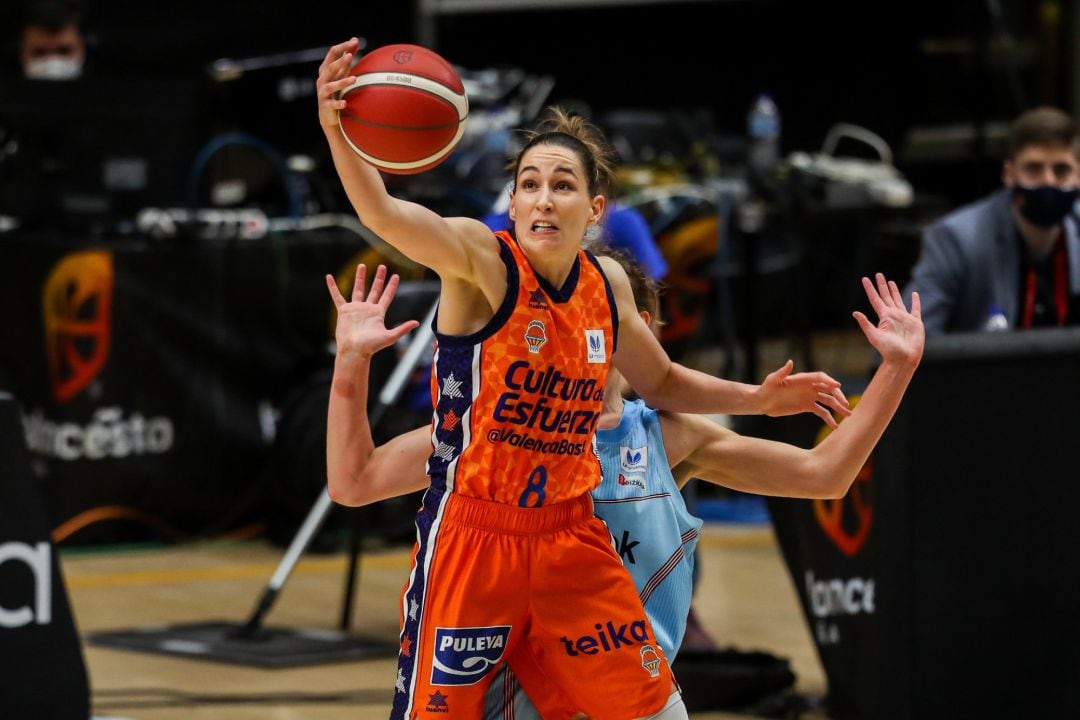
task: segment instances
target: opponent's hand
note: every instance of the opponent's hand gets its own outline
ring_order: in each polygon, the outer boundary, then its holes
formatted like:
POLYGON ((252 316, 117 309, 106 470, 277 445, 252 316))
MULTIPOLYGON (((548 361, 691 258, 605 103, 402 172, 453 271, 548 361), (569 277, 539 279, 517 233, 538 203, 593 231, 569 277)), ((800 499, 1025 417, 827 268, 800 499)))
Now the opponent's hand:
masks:
POLYGON ((360 44, 356 37, 331 47, 319 68, 319 72, 316 84, 316 95, 318 104, 320 124, 325 128, 338 127, 338 112, 345 107, 345 101, 339 98, 339 93, 352 85, 354 79, 348 73, 351 63, 360 44))
POLYGON ((386 266, 380 265, 365 299, 366 266, 360 263, 357 267, 351 301, 346 301, 339 289, 333 276, 327 274, 326 279, 329 292, 337 309, 337 320, 335 332, 338 355, 354 354, 363 358, 368 358, 379 350, 389 346, 419 325, 415 320, 406 321, 391 329, 385 327, 385 316, 399 285, 399 276, 395 273, 386 281, 386 266))
POLYGON ((921 303, 917 292, 912 294, 910 312, 906 307, 896 282, 886 280, 883 274, 876 273, 876 285, 867 278, 862 278, 862 284, 873 309, 879 318, 876 326, 863 313, 856 311, 853 316, 871 344, 881 355, 884 361, 914 366, 921 360, 925 341, 925 332, 921 317, 921 303))
POLYGON ((852 413, 849 404, 840 387, 840 383, 823 372, 816 372, 792 374, 794 362, 789 359, 785 365, 768 375, 757 391, 759 408, 762 413, 771 416, 781 416, 810 412, 820 417, 828 425, 834 429, 838 426, 832 411, 846 417, 852 413))

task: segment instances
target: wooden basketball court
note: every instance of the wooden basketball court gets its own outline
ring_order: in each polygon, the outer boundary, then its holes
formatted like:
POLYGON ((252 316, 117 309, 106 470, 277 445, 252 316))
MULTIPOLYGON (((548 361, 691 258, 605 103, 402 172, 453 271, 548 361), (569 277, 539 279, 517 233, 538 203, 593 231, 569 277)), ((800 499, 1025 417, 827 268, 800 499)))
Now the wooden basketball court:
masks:
MULTIPOLYGON (((125 650, 107 649, 85 643, 84 651, 92 683, 94 712, 98 717, 137 720, 371 720, 387 718, 392 694, 395 663, 390 659, 328 664, 298 669, 269 670, 125 650)), ((81 635, 100 631, 223 620, 239 623, 248 617, 284 552, 261 541, 206 543, 181 547, 64 553, 62 564, 81 635)), ((733 646, 743 650, 763 650, 789 659, 797 677, 796 692, 819 697, 824 691, 824 676, 769 526, 708 524, 701 539, 702 572, 695 603, 704 625, 722 647, 733 646)), ((286 584, 265 625, 333 631, 338 625, 346 559, 342 554, 304 557, 286 584)), ((408 547, 368 551, 363 557, 353 630, 388 642, 397 640, 397 597, 408 573, 408 547)), ((691 716, 711 720, 749 716, 715 712, 691 716)))

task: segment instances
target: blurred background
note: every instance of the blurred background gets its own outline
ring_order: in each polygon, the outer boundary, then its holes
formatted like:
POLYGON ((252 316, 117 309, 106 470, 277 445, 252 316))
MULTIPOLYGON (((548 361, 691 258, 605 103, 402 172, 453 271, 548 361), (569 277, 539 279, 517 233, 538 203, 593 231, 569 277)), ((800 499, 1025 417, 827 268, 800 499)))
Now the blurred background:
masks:
MULTIPOLYGON (((5 72, 0 80, 0 211, 9 305, 24 308, 5 329, 1 377, 21 400, 37 468, 60 525, 96 504, 93 487, 70 476, 119 462, 115 450, 59 460, 66 427, 141 421, 159 429, 177 468, 187 462, 231 479, 207 484, 219 516, 207 517, 203 502, 145 490, 147 477, 166 477, 154 450, 129 451, 101 482, 118 490, 117 504, 154 511, 142 520, 68 525, 70 542, 148 531, 151 537, 232 530, 254 520, 283 540, 292 535, 302 497, 318 488, 319 437, 301 413, 318 414, 329 364, 330 319, 319 277, 326 271, 347 278, 354 261, 387 262, 418 286, 398 307, 408 317, 424 312, 434 281, 359 226, 333 172, 314 111, 313 78, 329 44, 356 34, 368 49, 394 42, 422 42, 458 66, 473 104, 465 138, 446 164, 426 174, 387 177, 393 191, 445 213, 484 217, 504 199, 505 158, 544 107, 555 102, 588 114, 606 129, 622 157, 619 202, 641 212, 665 264, 665 344, 678 360, 753 382, 788 356, 838 375, 860 378, 873 360, 859 344, 845 350, 851 311, 863 305, 857 277, 875 270, 906 283, 925 223, 998 187, 1007 123, 1036 103, 1072 108, 1077 90, 1076 9, 1070 2, 983 0, 908 3, 902 10, 852 2, 530 2, 254 3, 148 5, 120 0, 54 0, 43 7, 76 16, 86 51, 79 77, 60 82, 26 78, 19 54, 27 3, 4 3, 5 72), (50 279, 61 294, 95 248, 106 253, 110 282, 99 275, 100 302, 36 305, 50 279), (267 472, 290 475, 245 496, 239 468, 263 467, 280 431, 303 433, 311 458, 270 462, 267 472), (89 319, 101 313, 101 325, 65 333, 63 323, 89 319), (54 359, 65 341, 79 357, 73 363, 54 359), (169 382, 111 383, 145 373, 169 382)), ((424 418, 420 383, 401 400, 415 410, 386 432, 424 418)))
MULTIPOLYGON (((485 217, 505 198, 505 160, 545 106, 558 103, 586 114, 604 128, 622 158, 618 203, 639 211, 662 258, 664 344, 674 358, 694 367, 753 383, 792 356, 800 369, 824 369, 858 392, 876 362, 849 313, 868 309, 857 279, 879 270, 903 285, 909 280, 925 224, 998 188, 1009 123, 1025 109, 1048 103, 1072 113, 1080 101, 1080 4, 1072 0, 913 0, 903 4, 786 0, 487 0, 144 2, 125 0, 56 0, 49 12, 74 13, 86 60, 27 68, 21 53, 27 0, 6 0, 0 7, 4 54, 0 80, 0 300, 8 310, 0 329, 0 387, 15 397, 51 542, 75 553, 129 547, 174 547, 209 541, 265 543, 273 554, 293 541, 325 484, 325 414, 333 356, 333 316, 322 279, 329 272, 345 287, 357 262, 387 263, 405 279, 394 317, 424 319, 438 292, 437 279, 395 252, 358 222, 336 178, 316 116, 313 80, 329 45, 356 35, 368 50, 399 41, 426 45, 453 63, 465 81, 472 107, 464 140, 444 164, 418 176, 386 176, 391 190, 446 214, 485 217)), ((323 554, 408 546, 416 496, 359 509, 329 511, 302 549, 323 554)), ((397 392, 382 402, 379 440, 425 423, 431 415, 424 352, 397 392)), ((688 496, 699 514, 711 521, 768 527, 765 501, 708 486, 688 496)), ((407 356, 406 344, 379 356, 375 384, 382 388, 407 356)), ((779 430, 734 422, 740 430, 812 444, 816 429, 779 430)))

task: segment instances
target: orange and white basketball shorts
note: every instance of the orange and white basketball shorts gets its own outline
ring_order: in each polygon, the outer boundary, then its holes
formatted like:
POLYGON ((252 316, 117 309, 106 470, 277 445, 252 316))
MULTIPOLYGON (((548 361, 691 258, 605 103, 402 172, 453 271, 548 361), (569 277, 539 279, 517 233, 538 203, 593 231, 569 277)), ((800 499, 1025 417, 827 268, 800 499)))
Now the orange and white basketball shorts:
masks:
POLYGON ((496 666, 505 661, 540 708, 551 706, 541 698, 555 696, 572 705, 565 713, 584 712, 595 720, 627 720, 656 713, 663 707, 675 682, 629 575, 614 550, 608 528, 594 516, 590 496, 538 508, 520 508, 431 489, 417 517, 418 543, 414 549, 411 575, 402 595, 402 630, 392 718, 480 718, 486 690, 496 666))

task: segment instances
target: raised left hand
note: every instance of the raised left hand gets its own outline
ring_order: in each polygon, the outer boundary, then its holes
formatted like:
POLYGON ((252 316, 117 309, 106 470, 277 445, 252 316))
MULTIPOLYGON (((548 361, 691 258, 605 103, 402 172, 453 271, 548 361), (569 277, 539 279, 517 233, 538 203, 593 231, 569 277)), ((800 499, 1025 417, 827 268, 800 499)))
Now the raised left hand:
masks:
POLYGON ((912 294, 910 312, 906 307, 896 282, 886 280, 883 274, 877 273, 875 277, 876 285, 867 278, 862 278, 862 283, 870 303, 878 317, 877 325, 873 324, 863 313, 856 311, 853 315, 868 340, 881 355, 884 361, 913 366, 920 362, 925 342, 925 332, 921 317, 921 306, 918 292, 912 294))
POLYGON ((345 301, 332 275, 326 275, 327 286, 337 310, 337 320, 335 334, 338 355, 354 354, 364 357, 369 357, 379 350, 391 345, 420 324, 414 320, 407 321, 391 329, 385 327, 385 317, 399 283, 399 277, 395 274, 386 280, 387 269, 381 264, 377 270, 369 292, 365 296, 366 266, 360 263, 357 267, 351 301, 345 301))

